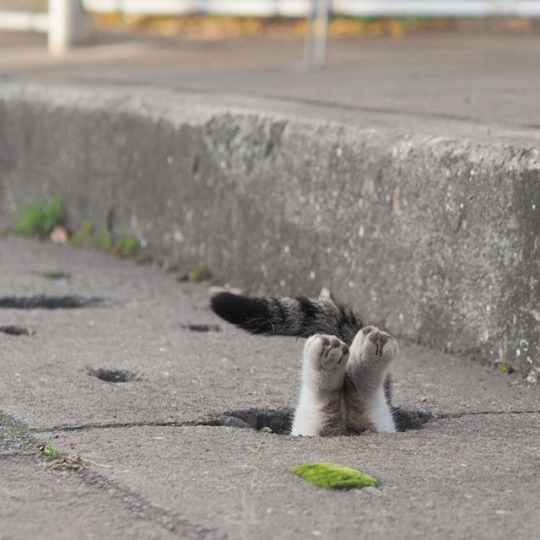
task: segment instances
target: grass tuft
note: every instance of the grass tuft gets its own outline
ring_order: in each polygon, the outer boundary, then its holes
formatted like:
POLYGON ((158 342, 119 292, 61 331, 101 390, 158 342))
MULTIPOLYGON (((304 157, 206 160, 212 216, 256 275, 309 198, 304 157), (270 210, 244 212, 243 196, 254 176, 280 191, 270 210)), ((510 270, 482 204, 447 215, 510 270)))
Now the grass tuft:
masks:
POLYGON ((66 218, 65 211, 65 206, 63 200, 58 197, 48 197, 42 203, 29 204, 25 207, 19 216, 15 219, 14 229, 17 234, 28 236, 35 235, 47 236, 55 226, 63 224, 66 218))
POLYGON ((42 455, 50 459, 58 459, 62 456, 59 450, 55 448, 53 444, 49 441, 44 448, 39 447, 42 454, 42 455))
POLYGON ((213 276, 210 270, 204 265, 200 265, 194 269, 190 272, 188 277, 189 281, 195 282, 199 282, 211 280, 213 276))

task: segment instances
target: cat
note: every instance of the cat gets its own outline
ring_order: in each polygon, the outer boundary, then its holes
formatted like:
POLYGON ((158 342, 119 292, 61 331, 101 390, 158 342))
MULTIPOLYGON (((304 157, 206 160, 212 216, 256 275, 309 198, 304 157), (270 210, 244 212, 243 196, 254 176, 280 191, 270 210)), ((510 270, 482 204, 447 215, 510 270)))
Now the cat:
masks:
POLYGON ((368 430, 393 433, 399 430, 398 420, 394 413, 398 410, 391 406, 389 368, 392 361, 398 354, 398 345, 393 337, 373 326, 364 326, 361 319, 348 307, 336 303, 330 298, 283 297, 279 298, 262 298, 248 297, 223 291, 212 295, 211 308, 221 318, 253 334, 293 336, 308 338, 303 349, 302 380, 299 400, 294 413, 291 436, 331 436, 358 433, 368 430))

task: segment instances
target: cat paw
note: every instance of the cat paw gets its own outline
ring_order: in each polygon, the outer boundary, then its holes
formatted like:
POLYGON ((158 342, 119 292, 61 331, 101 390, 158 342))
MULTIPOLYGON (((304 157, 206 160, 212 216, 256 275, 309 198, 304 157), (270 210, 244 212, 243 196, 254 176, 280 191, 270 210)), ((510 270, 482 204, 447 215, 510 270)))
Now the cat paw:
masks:
POLYGON ((334 336, 318 334, 309 338, 306 343, 304 349, 305 353, 305 357, 315 368, 328 370, 343 368, 345 367, 349 354, 349 350, 346 344, 334 336))
POLYGON ((389 363, 394 358, 397 353, 397 344, 393 337, 389 334, 380 330, 373 326, 366 326, 357 335, 354 341, 353 346, 356 350, 360 350, 363 362, 369 361, 389 363))

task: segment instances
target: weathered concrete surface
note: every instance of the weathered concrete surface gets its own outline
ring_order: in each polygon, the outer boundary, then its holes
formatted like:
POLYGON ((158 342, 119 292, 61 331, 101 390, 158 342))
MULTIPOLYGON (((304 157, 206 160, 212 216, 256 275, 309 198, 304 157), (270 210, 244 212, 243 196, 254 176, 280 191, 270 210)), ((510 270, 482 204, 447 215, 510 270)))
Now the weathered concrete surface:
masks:
POLYGON ((120 538, 124 537, 146 539, 179 538, 169 528, 167 523, 159 523, 161 516, 140 516, 121 500, 91 484, 82 482, 78 477, 60 477, 46 470, 45 464, 38 463, 35 455, 21 455, 17 452, 6 453, 0 444, 0 472, 2 479, 0 490, 0 538, 19 540, 45 536, 52 539, 71 539, 75 537, 83 539, 108 538, 120 538))
POLYGON ((67 454, 73 442, 83 457, 113 469, 92 466, 85 474, 54 475, 11 440, 0 442, 2 478, 7 480, 0 486, 0 537, 24 540, 37 529, 53 538, 116 536, 142 538, 312 538, 463 538, 498 539, 535 537, 540 526, 537 504, 540 476, 538 387, 529 385, 516 375, 504 376, 494 369, 401 342, 402 357, 394 365, 395 403, 410 410, 426 409, 436 416, 421 429, 393 435, 371 434, 347 438, 293 438, 245 429, 189 425, 190 421, 237 409, 280 409, 294 405, 297 394, 297 371, 302 343, 288 338, 256 338, 226 326, 221 332, 197 333, 182 329, 184 323, 220 323, 207 308, 208 292, 198 285, 177 282, 175 276, 89 251, 0 236, 0 295, 76 294, 109 298, 107 307, 55 311, 0 309, 0 325, 15 324, 36 330, 34 336, 0 336, 0 411, 26 423, 35 439, 50 442, 67 454), (318 489, 289 474, 292 466, 313 461, 334 461, 377 475, 381 488, 339 494, 318 489), (140 375, 140 380, 123 384, 107 383, 87 375, 87 367, 131 370, 140 375), (70 278, 51 281, 41 274, 53 270, 68 272, 70 278))
POLYGON ((1 209, 10 215, 49 192, 65 198, 72 225, 87 220, 134 233, 152 253, 181 263, 187 270, 203 262, 233 283, 276 294, 315 294, 325 285, 338 297, 349 300, 371 320, 383 320, 392 332, 442 349, 456 351, 494 362, 508 362, 526 374, 534 366, 540 366, 540 270, 540 150, 537 146, 427 135, 412 135, 359 123, 354 126, 211 106, 185 96, 165 92, 48 88, 6 84, 0 92, 0 132, 1 209))
POLYGON ((102 36, 95 47, 79 50, 63 59, 51 59, 33 38, 1 34, 0 76, 5 82, 0 93, 0 219, 5 225, 22 206, 49 191, 66 199, 72 225, 88 219, 132 232, 154 253, 180 263, 187 270, 201 263, 256 292, 312 294, 327 286, 340 298, 352 301, 369 319, 384 320, 393 332, 439 348, 512 365, 524 374, 540 366, 540 107, 540 40, 535 36, 422 36, 403 40, 339 40, 331 44, 328 68, 311 72, 302 67, 300 40, 233 40, 213 43, 102 36), (47 87, 21 86, 22 81, 47 83, 47 87))

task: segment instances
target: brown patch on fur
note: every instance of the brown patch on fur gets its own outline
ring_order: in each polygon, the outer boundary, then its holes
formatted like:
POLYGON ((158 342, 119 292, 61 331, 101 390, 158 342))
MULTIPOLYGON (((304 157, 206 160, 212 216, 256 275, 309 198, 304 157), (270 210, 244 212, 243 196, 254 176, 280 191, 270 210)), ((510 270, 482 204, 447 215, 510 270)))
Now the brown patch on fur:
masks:
POLYGON ((347 414, 346 421, 346 428, 348 432, 359 433, 370 430, 373 430, 373 426, 364 415, 364 404, 356 387, 353 381, 346 378, 343 388, 343 395, 344 407, 347 414))
POLYGON ((346 435, 347 431, 345 423, 344 405, 341 394, 329 400, 321 409, 327 419, 321 431, 320 436, 333 436, 346 435))

